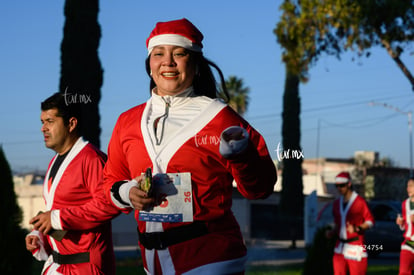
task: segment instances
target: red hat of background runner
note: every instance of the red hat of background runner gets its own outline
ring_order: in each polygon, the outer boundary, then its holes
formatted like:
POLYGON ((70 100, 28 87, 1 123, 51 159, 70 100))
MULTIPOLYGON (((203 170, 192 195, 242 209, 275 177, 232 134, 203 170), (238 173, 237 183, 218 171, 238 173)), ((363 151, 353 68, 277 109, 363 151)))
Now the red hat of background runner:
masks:
POLYGON ((146 41, 146 45, 148 49, 148 54, 150 54, 152 50, 155 46, 162 45, 174 45, 178 46, 197 52, 201 52, 203 47, 202 43, 203 37, 202 33, 187 19, 183 18, 184 19, 170 21, 166 22, 158 22, 155 27, 150 34, 146 41))
POLYGON ((351 177, 349 173, 347 172, 342 172, 338 174, 335 179, 335 184, 337 184, 348 183, 351 179, 351 177))

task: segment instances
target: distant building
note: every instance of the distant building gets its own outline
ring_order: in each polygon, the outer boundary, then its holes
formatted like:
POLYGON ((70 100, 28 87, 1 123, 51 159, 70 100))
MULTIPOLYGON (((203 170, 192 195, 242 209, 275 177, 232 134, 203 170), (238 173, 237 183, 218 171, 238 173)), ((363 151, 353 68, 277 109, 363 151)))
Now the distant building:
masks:
POLYGON ((28 221, 40 211, 44 211, 45 207, 45 203, 42 195, 43 189, 44 173, 38 172, 31 172, 33 173, 17 174, 13 176, 14 185, 14 189, 17 196, 17 200, 19 205, 22 210, 23 217, 21 227, 31 230, 32 228, 28 221))
POLYGON ((356 151, 354 154, 354 162, 358 164, 367 166, 371 167, 376 166, 379 162, 379 154, 378 152, 370 151, 356 151))

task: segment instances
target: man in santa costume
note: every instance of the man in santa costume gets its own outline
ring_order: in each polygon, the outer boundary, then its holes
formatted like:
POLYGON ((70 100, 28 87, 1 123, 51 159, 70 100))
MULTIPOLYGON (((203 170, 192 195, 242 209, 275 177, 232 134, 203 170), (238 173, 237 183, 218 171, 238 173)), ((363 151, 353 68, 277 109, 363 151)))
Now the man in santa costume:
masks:
POLYGON ((80 106, 73 103, 67 105, 63 94, 56 93, 41 103, 41 113, 42 131, 46 147, 54 150, 57 154, 51 161, 45 178, 43 194, 45 200, 47 212, 39 214, 30 221, 35 230, 26 236, 26 248, 32 252, 35 258, 45 262, 42 274, 115 274, 115 265, 110 218, 116 216, 119 212, 113 205, 106 201, 103 191, 103 169, 107 156, 91 144, 83 140, 79 129, 82 121, 80 113, 80 106))
POLYGON ((202 33, 187 19, 157 23, 147 40, 148 56, 146 63, 147 71, 150 78, 151 97, 148 101, 121 114, 114 128, 108 149, 108 160, 104 172, 104 182, 108 198, 126 214, 135 208, 135 216, 138 223, 139 242, 145 270, 149 274, 243 274, 247 257, 246 250, 239 226, 231 210, 234 179, 240 194, 249 199, 262 199, 272 194, 277 177, 275 167, 262 136, 232 109, 218 99, 216 83, 210 67, 214 67, 224 81, 220 70, 215 64, 203 57, 202 33), (145 192, 140 185, 147 179, 143 175, 149 167, 153 172, 152 192, 145 192))
POLYGON ((414 265, 414 178, 410 178, 407 183, 407 190, 408 198, 402 202, 402 216, 399 215, 396 220, 396 222, 404 232, 404 239, 401 245, 400 260, 399 275, 411 275, 414 265))
POLYGON ((367 253, 364 240, 364 232, 374 225, 374 219, 365 200, 352 189, 351 177, 348 172, 340 172, 335 179, 335 184, 340 196, 333 204, 334 228, 330 235, 335 234, 338 238, 334 249, 333 266, 335 275, 345 275, 349 273, 351 275, 362 275, 367 273, 367 253))

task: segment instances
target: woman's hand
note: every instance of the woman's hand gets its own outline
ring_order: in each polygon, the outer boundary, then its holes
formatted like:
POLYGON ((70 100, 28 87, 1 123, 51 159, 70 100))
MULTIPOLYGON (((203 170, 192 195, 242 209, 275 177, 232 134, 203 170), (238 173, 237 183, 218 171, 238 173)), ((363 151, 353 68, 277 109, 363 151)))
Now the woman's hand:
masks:
MULTIPOLYGON (((131 203, 136 210, 145 210, 151 208, 154 204, 154 198, 150 197, 149 198, 147 193, 141 190, 136 186, 135 186, 130 189, 129 194, 129 198, 131 203)), ((137 177, 134 179, 139 183, 144 179, 143 175, 141 175, 137 177)))
POLYGON ((222 138, 227 142, 229 142, 231 140, 240 140, 245 138, 245 131, 243 131, 243 128, 239 127, 231 127, 222 132, 222 138))
POLYGON ((248 145, 248 140, 249 136, 248 132, 244 129, 238 126, 231 126, 226 129, 221 133, 221 137, 219 149, 220 154, 225 158, 232 158, 243 153, 246 149, 248 145))

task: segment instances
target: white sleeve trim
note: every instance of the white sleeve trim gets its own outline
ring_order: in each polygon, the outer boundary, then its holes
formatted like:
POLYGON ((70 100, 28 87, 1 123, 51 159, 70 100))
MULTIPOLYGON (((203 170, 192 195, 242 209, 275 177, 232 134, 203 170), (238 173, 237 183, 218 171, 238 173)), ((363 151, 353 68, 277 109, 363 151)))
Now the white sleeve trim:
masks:
POLYGON ((60 210, 52 210, 51 213, 51 224, 53 229, 58 230, 63 230, 60 218, 60 210))
MULTIPOLYGON (((129 198, 129 193, 131 188, 135 186, 138 186, 138 182, 135 180, 130 180, 132 181, 128 181, 121 185, 119 189, 119 194, 121 198, 124 202, 128 203, 130 207, 134 208, 129 198)), ((118 207, 123 209, 126 208, 125 204, 122 203, 115 198, 111 191, 111 198, 113 203, 118 207)))
POLYGON ((36 230, 34 230, 27 234, 28 236, 30 235, 37 236, 38 240, 37 243, 38 241, 39 248, 36 250, 32 251, 32 255, 36 260, 40 261, 44 261, 48 260, 49 256, 47 252, 46 251, 43 240, 43 235, 40 231, 36 230))

